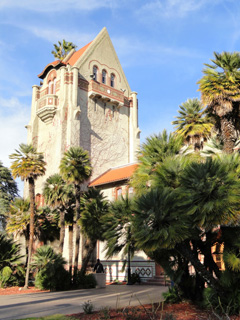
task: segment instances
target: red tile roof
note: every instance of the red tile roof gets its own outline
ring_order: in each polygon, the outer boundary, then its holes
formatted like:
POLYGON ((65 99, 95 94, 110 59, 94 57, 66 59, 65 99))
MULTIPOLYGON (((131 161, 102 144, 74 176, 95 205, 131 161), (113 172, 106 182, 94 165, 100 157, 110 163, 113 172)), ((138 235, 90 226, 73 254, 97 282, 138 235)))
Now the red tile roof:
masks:
POLYGON ((128 180, 131 177, 138 166, 138 164, 130 164, 132 165, 127 165, 122 167, 114 168, 112 168, 108 170, 104 173, 92 181, 90 182, 89 187, 97 186, 106 184, 110 183, 124 180, 128 180))
POLYGON ((48 64, 44 69, 38 76, 40 79, 43 76, 47 68, 51 66, 54 67, 60 64, 64 65, 71 64, 69 65, 73 66, 86 50, 92 42, 92 41, 77 51, 73 53, 71 57, 66 61, 64 62, 60 60, 56 60, 48 64))
POLYGON ((92 42, 92 41, 77 51, 75 52, 74 53, 68 60, 66 63, 71 64, 69 65, 73 66, 86 50, 92 42))
POLYGON ((65 65, 67 64, 65 63, 60 60, 56 60, 48 64, 38 76, 40 78, 42 77, 48 67, 53 66, 51 67, 55 67, 60 64, 65 65))

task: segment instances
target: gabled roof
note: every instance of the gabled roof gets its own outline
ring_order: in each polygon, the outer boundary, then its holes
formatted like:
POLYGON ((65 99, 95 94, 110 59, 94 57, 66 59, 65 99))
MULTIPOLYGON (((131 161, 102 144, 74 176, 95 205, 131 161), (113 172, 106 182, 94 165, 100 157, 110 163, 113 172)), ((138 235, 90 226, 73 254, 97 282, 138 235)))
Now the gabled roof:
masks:
POLYGON ((71 65, 72 66, 73 66, 86 50, 92 42, 92 41, 77 51, 75 52, 74 53, 66 62, 66 63, 71 65))
POLYGON ((126 180, 129 180, 138 166, 138 164, 134 163, 136 164, 130 164, 123 166, 115 168, 112 168, 108 170, 98 177, 92 181, 90 182, 89 187, 97 186, 107 184, 114 182, 126 180))

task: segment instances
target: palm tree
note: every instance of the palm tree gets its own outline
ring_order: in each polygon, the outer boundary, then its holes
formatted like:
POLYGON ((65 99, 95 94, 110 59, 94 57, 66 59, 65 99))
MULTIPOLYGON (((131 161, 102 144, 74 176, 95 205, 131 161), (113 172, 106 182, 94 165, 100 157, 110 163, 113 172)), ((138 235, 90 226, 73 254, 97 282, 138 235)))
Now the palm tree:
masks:
POLYGON ((58 174, 54 174, 47 179, 44 185, 43 194, 46 203, 54 209, 58 210, 60 213, 60 232, 59 247, 59 251, 62 255, 65 233, 65 213, 66 207, 69 201, 70 193, 71 191, 69 187, 65 182, 62 177, 58 174))
POLYGON ((29 200, 20 198, 16 198, 14 202, 11 203, 7 217, 7 223, 6 227, 7 233, 18 235, 16 234, 22 235, 25 237, 26 245, 26 252, 29 242, 29 233, 30 211, 30 204, 29 200))
POLYGON ((14 160, 11 166, 12 173, 14 178, 19 177, 27 182, 29 187, 30 209, 30 235, 29 240, 28 261, 26 273, 25 284, 26 289, 28 286, 29 275, 31 258, 32 256, 32 251, 34 232, 34 218, 36 210, 35 205, 35 181, 39 176, 43 176, 45 173, 45 168, 46 164, 43 158, 43 154, 37 152, 36 148, 32 145, 20 144, 19 146, 19 150, 14 150, 17 152, 10 155, 9 157, 14 160))
POLYGON ((201 102, 197 98, 193 99, 189 99, 180 106, 179 114, 176 118, 176 120, 171 123, 174 124, 176 129, 175 133, 178 134, 184 138, 185 143, 189 144, 194 146, 194 150, 200 150, 203 146, 203 142, 209 138, 213 125, 206 116, 203 118, 203 112, 201 102))
MULTIPOLYGON (((30 216, 30 203, 28 199, 17 198, 11 203, 7 218, 7 224, 6 229, 8 234, 23 235, 25 239, 28 248, 29 238, 30 216)), ((34 237, 40 241, 46 243, 48 240, 53 241, 59 233, 59 229, 57 228, 57 224, 54 216, 48 207, 44 207, 36 209, 34 220, 34 237)))
POLYGON ((172 134, 172 133, 168 134, 166 130, 163 130, 163 132, 156 135, 151 136, 147 138, 145 143, 142 144, 139 153, 138 158, 140 165, 134 173, 130 184, 134 187, 136 194, 141 194, 146 192, 146 187, 150 187, 152 182, 152 176, 155 171, 157 166, 163 162, 165 158, 169 157, 173 157, 177 155, 180 151, 182 147, 183 137, 172 134))
POLYGON ((60 172, 64 180, 70 184, 74 184, 75 196, 75 201, 76 205, 75 210, 75 229, 76 241, 74 259, 74 275, 76 276, 77 271, 78 267, 79 247, 80 239, 80 229, 78 223, 80 216, 80 206, 81 186, 91 175, 92 169, 90 161, 88 152, 84 150, 80 147, 70 147, 70 149, 65 152, 60 164, 60 172))
POLYGON ((232 53, 226 52, 218 53, 214 52, 215 59, 212 59, 212 64, 205 64, 206 68, 203 70, 204 76, 198 82, 202 100, 207 107, 207 111, 215 120, 215 126, 220 132, 222 136, 224 144, 224 152, 230 153, 233 151, 234 145, 238 135, 239 127, 239 117, 240 85, 240 55, 237 51, 232 53))
POLYGON ((107 214, 109 205, 108 202, 101 191, 94 188, 90 188, 83 196, 81 200, 81 217, 79 220, 80 225, 83 233, 86 237, 85 246, 85 250, 86 252, 83 256, 83 261, 81 269, 81 273, 85 273, 88 263, 96 247, 97 240, 103 241, 104 239, 103 235, 105 228, 103 221, 103 216, 107 214))
MULTIPOLYGON (((116 254, 122 252, 123 257, 127 256, 128 268, 128 284, 131 284, 131 271, 130 262, 134 254, 137 250, 135 244, 134 233, 133 235, 132 225, 134 205, 134 200, 127 197, 119 199, 111 203, 109 209, 109 214, 107 214, 103 217, 103 221, 106 230, 104 234, 104 238, 106 239, 106 253, 109 258, 116 254)), ((125 262, 124 265, 125 268, 125 262)))
POLYGON ((54 44, 54 47, 56 49, 51 52, 54 56, 56 59, 63 60, 71 50, 76 48, 77 46, 71 42, 68 42, 63 39, 63 41, 62 42, 58 41, 58 45, 56 44, 54 44))

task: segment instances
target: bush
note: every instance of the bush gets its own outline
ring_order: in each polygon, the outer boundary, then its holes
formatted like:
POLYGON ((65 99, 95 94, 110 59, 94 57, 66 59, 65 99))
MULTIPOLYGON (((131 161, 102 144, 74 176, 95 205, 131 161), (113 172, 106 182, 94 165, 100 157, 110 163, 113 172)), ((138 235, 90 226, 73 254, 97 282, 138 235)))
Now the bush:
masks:
POLYGON ((166 292, 162 294, 165 300, 163 300, 167 303, 177 303, 181 301, 182 300, 181 295, 177 287, 178 286, 174 286, 174 287, 168 289, 168 292, 166 292))
POLYGON ((91 301, 89 300, 83 304, 83 310, 85 314, 91 314, 93 313, 94 307, 91 301))
POLYGON ((139 283, 141 282, 141 278, 140 278, 139 274, 138 274, 134 272, 134 273, 131 274, 131 280, 132 284, 139 283))
POLYGON ((15 243, 12 239, 8 238, 4 235, 0 233, 0 287, 13 286, 11 285, 20 286, 25 283, 24 282, 25 272, 24 267, 21 266, 19 261, 22 257, 20 254, 20 245, 15 243))
POLYGON ((43 246, 39 248, 34 256, 34 261, 32 265, 37 269, 37 273, 35 279, 35 286, 41 289, 49 290, 53 291, 58 290, 65 290, 70 289, 71 280, 68 272, 64 269, 65 261, 60 254, 55 253, 53 249, 49 246, 43 246))
POLYGON ((206 307, 211 309, 216 313, 222 315, 234 315, 239 314, 240 310, 240 289, 238 288, 224 288, 223 290, 223 294, 219 295, 214 289, 209 287, 204 290, 204 303, 206 307))
POLYGON ((97 283, 93 275, 94 274, 87 274, 89 275, 83 274, 79 271, 77 275, 76 284, 77 288, 80 289, 84 288, 85 289, 91 288, 95 288, 97 284, 97 283))

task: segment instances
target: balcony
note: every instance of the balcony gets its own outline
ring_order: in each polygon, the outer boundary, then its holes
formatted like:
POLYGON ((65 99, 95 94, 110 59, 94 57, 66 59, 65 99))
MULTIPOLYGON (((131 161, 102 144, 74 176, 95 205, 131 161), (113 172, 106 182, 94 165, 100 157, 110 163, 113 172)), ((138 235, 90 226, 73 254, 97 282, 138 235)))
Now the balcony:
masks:
POLYGON ((57 95, 49 94, 48 94, 39 99, 37 103, 37 109, 36 113, 39 118, 44 122, 46 123, 50 123, 52 120, 56 112, 58 104, 59 104, 58 97, 57 95))
POLYGON ((124 93, 123 92, 111 87, 93 80, 91 80, 89 84, 88 91, 88 96, 92 99, 100 99, 106 102, 109 102, 119 107, 123 106, 125 103, 126 97, 124 97, 124 93))

